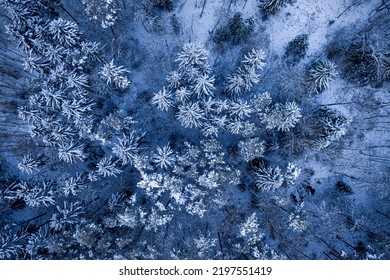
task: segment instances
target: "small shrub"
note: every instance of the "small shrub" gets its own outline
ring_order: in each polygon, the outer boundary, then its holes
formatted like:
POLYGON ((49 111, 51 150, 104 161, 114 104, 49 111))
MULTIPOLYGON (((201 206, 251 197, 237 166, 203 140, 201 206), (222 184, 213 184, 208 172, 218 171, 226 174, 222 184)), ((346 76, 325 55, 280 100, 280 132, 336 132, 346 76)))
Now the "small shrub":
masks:
POLYGON ((352 192, 352 188, 348 185, 345 183, 341 181, 338 181, 336 184, 336 189, 340 192, 348 194, 351 194, 352 192))

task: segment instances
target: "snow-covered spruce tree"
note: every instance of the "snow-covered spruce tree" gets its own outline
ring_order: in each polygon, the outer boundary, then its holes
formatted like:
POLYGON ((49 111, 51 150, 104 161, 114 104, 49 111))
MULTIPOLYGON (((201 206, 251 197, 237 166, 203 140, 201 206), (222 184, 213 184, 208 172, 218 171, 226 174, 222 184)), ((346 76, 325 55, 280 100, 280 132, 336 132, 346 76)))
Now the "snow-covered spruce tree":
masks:
POLYGON ((237 95, 241 94, 244 90, 245 86, 245 83, 243 78, 239 73, 235 73, 231 75, 228 75, 226 79, 226 84, 225 88, 227 91, 227 92, 237 95))
POLYGON ((151 102, 152 102, 153 105, 157 106, 157 108, 163 111, 168 111, 168 110, 172 105, 173 107, 172 93, 164 87, 154 95, 151 102))
POLYGON ((265 141, 257 137, 254 138, 245 140, 243 140, 239 141, 238 146, 238 150, 239 154, 244 160, 248 162, 256 158, 258 158, 262 157, 265 151, 265 141))
POLYGON ((39 167, 43 165, 42 156, 33 156, 30 154, 24 155, 20 163, 18 163, 18 168, 23 172, 28 173, 26 174, 31 174, 39 170, 39 167))
POLYGON ((276 128, 280 131, 288 131, 294 127, 295 127, 298 122, 302 116, 301 111, 297 104, 294 102, 290 102, 283 104, 277 103, 275 104, 263 114, 263 121, 266 125, 266 128, 271 130, 276 128))
POLYGON ((45 28, 49 36, 51 36, 58 44, 66 47, 70 47, 74 46, 80 42, 80 38, 81 32, 80 32, 76 23, 59 18, 54 20, 50 21, 45 28))
POLYGON ((85 6, 85 10, 87 14, 91 20, 99 22, 102 28, 112 27, 119 18, 119 14, 120 10, 117 0, 80 0, 85 6))
POLYGON ((249 117, 250 115, 253 111, 252 106, 250 105, 244 100, 240 98, 239 98, 235 101, 233 101, 230 103, 229 110, 232 116, 242 119, 245 117, 249 117))
POLYGON ((166 80, 170 89, 178 89, 181 84, 181 79, 182 77, 180 72, 175 70, 176 71, 172 71, 167 75, 166 80))
POLYGON ((194 92, 197 94, 198 98, 209 96, 213 96, 214 84, 214 80, 215 80, 213 76, 211 77, 207 74, 202 74, 204 75, 199 75, 194 81, 194 92))
POLYGON ((141 140, 145 134, 134 130, 132 130, 129 135, 124 135, 120 138, 116 138, 119 140, 118 141, 112 149, 113 153, 117 156, 122 163, 122 165, 126 165, 134 162, 139 156, 141 140))
POLYGON ((249 245, 253 245, 264 238, 264 234, 259 234, 260 225, 256 216, 256 213, 253 213, 252 215, 248 217, 244 223, 240 226, 239 233, 239 237, 245 238, 248 241, 249 245))
POLYGON ((114 65, 114 60, 112 59, 109 63, 105 63, 101 69, 100 68, 99 74, 106 83, 109 84, 113 83, 116 87, 122 90, 123 90, 127 89, 131 82, 130 81, 124 74, 130 72, 127 70, 122 66, 118 66, 114 65))
POLYGON ((332 62, 328 60, 324 60, 322 61, 316 62, 309 70, 308 74, 309 76, 308 81, 310 85, 311 90, 317 93, 320 93, 325 90, 329 88, 330 83, 337 75, 336 65, 332 62))
POLYGON ((19 254, 23 252, 25 240, 26 239, 28 235, 26 231, 22 231, 15 234, 15 232, 11 230, 10 229, 9 227, 5 227, 2 231, 0 235, 0 259, 4 260, 7 259, 15 258, 17 259, 19 254))
POLYGON ((76 143, 76 142, 71 141, 69 142, 62 142, 58 144, 58 153, 59 159, 68 163, 75 163, 77 159, 83 161, 86 157, 85 153, 83 151, 83 146, 76 143))
POLYGON ((272 100, 271 96, 269 92, 265 92, 261 93, 256 93, 252 94, 251 98, 251 102, 253 105, 253 109, 258 115, 262 116, 262 115, 272 102, 272 100))
POLYGON ((209 52, 202 46, 198 43, 186 43, 183 47, 181 52, 178 54, 178 58, 176 60, 179 64, 179 69, 187 75, 188 79, 192 80, 196 78, 201 75, 208 74, 211 67, 208 64, 208 58, 209 52))
POLYGON ((231 18, 227 24, 217 29, 213 38, 213 40, 222 52, 224 49, 224 43, 231 43, 232 45, 236 45, 242 42, 247 40, 254 29, 254 21, 253 17, 248 18, 244 20, 242 15, 239 11, 231 18))
POLYGON ((351 119, 343 114, 339 111, 332 109, 328 108, 324 108, 319 110, 314 116, 316 118, 313 127, 315 132, 317 133, 318 137, 316 137, 315 145, 320 148, 324 148, 328 146, 331 142, 339 140, 347 131, 347 127, 350 123, 351 119))
POLYGON ((301 169, 294 163, 290 163, 292 162, 288 163, 287 168, 285 175, 285 177, 286 181, 290 184, 294 184, 300 175, 301 171, 301 169))
POLYGON ((151 10, 155 7, 161 9, 166 9, 170 11, 172 10, 173 0, 143 0, 143 5, 144 5, 146 9, 151 10))
POLYGON ((83 206, 78 202, 73 203, 71 202, 64 201, 64 207, 56 206, 58 213, 53 214, 51 218, 50 225, 51 228, 56 231, 69 230, 71 226, 78 224, 80 221, 80 215, 84 213, 83 208, 83 206))
POLYGON ((259 79, 259 74, 257 74, 255 68, 253 67, 245 67, 244 70, 240 69, 238 71, 241 75, 244 81, 244 86, 246 91, 250 91, 253 85, 254 84, 258 84, 260 80, 259 79))
POLYGON ((76 195, 81 191, 87 187, 88 181, 87 177, 84 174, 78 173, 76 175, 66 179, 66 180, 62 182, 63 181, 58 182, 63 185, 62 189, 64 193, 65 196, 74 195, 76 195))
POLYGON ((197 254, 199 258, 204 259, 212 259, 212 257, 214 249, 216 246, 217 239, 208 237, 201 236, 199 237, 193 239, 193 240, 195 247, 197 250, 197 254))
POLYGON ((165 169, 174 164, 175 158, 174 151, 168 146, 170 145, 166 145, 161 148, 162 147, 157 147, 157 153, 155 153, 153 157, 153 161, 161 167, 161 168, 165 169))
POLYGON ((305 217, 304 207, 304 203, 300 203, 300 204, 295 207, 295 208, 290 214, 288 218, 288 225, 292 230, 300 233, 306 230, 309 224, 305 217))
POLYGON ((97 165, 97 174, 104 177, 113 176, 115 177, 122 172, 119 168, 116 167, 117 161, 113 160, 112 157, 103 157, 105 158, 101 159, 97 165))
POLYGON ((290 3, 293 1, 291 0, 258 0, 259 2, 259 6, 262 10, 265 16, 267 16, 275 14, 282 9, 283 6, 285 6, 285 4, 290 3))
POLYGON ((189 103, 181 105, 179 105, 178 110, 179 110, 176 116, 179 121, 181 122, 184 127, 190 127, 188 128, 196 127, 200 127, 205 118, 204 111, 201 107, 200 108, 199 102, 189 102, 189 103))
POLYGON ((266 57, 266 55, 264 51, 260 49, 254 49, 254 48, 244 56, 243 65, 244 63, 245 68, 254 68, 260 70, 262 70, 266 65, 266 61, 265 63, 266 57))
POLYGON ((259 75, 255 70, 261 70, 265 67, 266 63, 265 62, 266 56, 264 51, 260 49, 253 49, 245 55, 242 63, 244 67, 243 69, 239 68, 236 73, 227 76, 225 86, 226 91, 232 94, 237 95, 242 93, 242 92, 251 90, 253 84, 257 84, 259 81, 259 75))
POLYGON ((6 196, 9 200, 13 201, 17 199, 23 199, 27 206, 38 207, 42 205, 47 207, 55 204, 55 198, 54 185, 50 182, 43 181, 41 182, 37 182, 33 184, 27 184, 26 182, 22 182, 11 185, 7 190, 6 196))
POLYGON ((281 169, 278 167, 267 166, 263 163, 261 162, 255 169, 254 173, 255 175, 255 182, 257 187, 261 190, 265 190, 265 191, 277 189, 281 187, 284 181, 283 174, 281 173, 281 169))
POLYGON ((175 101, 179 103, 183 103, 188 102, 191 96, 191 92, 185 87, 181 87, 175 91, 175 101))

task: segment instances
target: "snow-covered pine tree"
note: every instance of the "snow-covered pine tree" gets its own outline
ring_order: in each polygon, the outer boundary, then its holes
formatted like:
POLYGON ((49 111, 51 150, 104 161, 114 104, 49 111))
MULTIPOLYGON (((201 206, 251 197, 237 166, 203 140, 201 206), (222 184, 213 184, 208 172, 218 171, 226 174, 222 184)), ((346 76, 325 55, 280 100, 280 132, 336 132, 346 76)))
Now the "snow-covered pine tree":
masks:
POLYGON ((262 10, 265 15, 267 16, 275 14, 286 4, 291 2, 293 0, 258 0, 259 2, 259 6, 262 10))
POLYGON ((290 102, 283 104, 277 103, 275 104, 263 114, 263 120, 266 124, 266 128, 271 130, 276 128, 281 131, 288 131, 294 127, 295 127, 298 122, 302 116, 301 111, 297 104, 294 102, 290 102))
POLYGON ((43 181, 41 182, 36 182, 32 184, 28 184, 25 182, 21 182, 11 185, 7 190, 6 194, 6 198, 12 201, 18 199, 23 199, 27 206, 38 207, 42 205, 47 207, 55 204, 55 197, 54 186, 51 182, 43 181))
POLYGON ((111 156, 109 157, 105 157, 99 161, 99 162, 97 165, 97 174, 104 177, 113 176, 115 177, 122 172, 119 168, 116 167, 117 161, 113 160, 111 156))
POLYGON ((233 101, 230 103, 229 110, 232 116, 237 117, 240 119, 242 119, 245 117, 249 117, 250 115, 253 111, 252 107, 244 100, 240 98, 239 98, 235 101, 233 101))
POLYGON ((260 163, 258 167, 255 168, 255 178, 256 186, 261 190, 273 190, 277 189, 281 187, 284 181, 283 174, 282 176, 281 169, 278 167, 267 166, 263 163, 260 163))
POLYGON ((208 58, 209 52, 202 46, 198 43, 186 43, 183 47, 181 52, 178 54, 178 58, 176 60, 179 64, 179 69, 183 71, 188 75, 190 79, 196 78, 198 73, 200 75, 208 74, 209 72, 208 58))
POLYGON ((114 60, 112 59, 109 63, 105 63, 101 69, 100 68, 99 74, 106 83, 109 84, 113 83, 116 87, 122 90, 124 90, 128 88, 131 82, 130 81, 130 80, 124 75, 130 71, 126 70, 123 66, 118 66, 114 65, 114 60))
POLYGON ((72 47, 76 45, 80 42, 81 38, 80 37, 81 33, 76 23, 59 18, 48 22, 46 26, 44 26, 45 30, 52 39, 55 40, 56 44, 67 47, 72 47))
POLYGON ((290 184, 294 184, 300 175, 301 171, 301 170, 295 163, 289 162, 291 163, 288 163, 286 172, 285 177, 286 181, 290 184))
POLYGON ((56 231, 65 230, 69 230, 70 227, 79 223, 80 221, 80 215, 84 213, 83 208, 83 206, 78 202, 73 203, 71 202, 64 201, 63 207, 61 207, 57 205, 57 209, 58 213, 53 214, 51 218, 50 225, 51 228, 56 231))
POLYGON ((76 195, 82 190, 85 188, 88 182, 87 177, 80 173, 77 173, 76 175, 69 178, 65 180, 62 184, 63 184, 63 188, 62 188, 65 195, 66 196, 71 195, 69 194, 76 195))
POLYGON ((227 76, 226 80, 226 84, 225 88, 227 92, 237 95, 241 94, 243 91, 245 87, 245 82, 243 78, 240 74, 236 73, 227 76))
POLYGON ((18 163, 18 168, 23 172, 28 173, 26 174, 31 174, 37 171, 38 171, 40 166, 43 165, 42 157, 40 156, 33 156, 30 154, 26 154, 22 159, 20 163, 18 163))
POLYGON ((120 10, 117 0, 80 0, 85 6, 85 10, 87 14, 91 20, 99 22, 102 28, 107 28, 113 26, 119 18, 119 14, 120 10))
POLYGON ((157 147, 157 151, 154 155, 153 157, 153 161, 157 164, 163 169, 167 169, 168 167, 173 165, 175 160, 175 156, 173 151, 168 144, 162 147, 157 147))
POLYGON ((181 77, 182 79, 180 72, 175 70, 171 72, 167 75, 166 80, 168 83, 169 88, 174 89, 180 88, 179 87, 181 83, 181 77))
POLYGON ((70 142, 60 142, 58 145, 58 153, 59 159, 68 163, 75 163, 77 159, 83 161, 86 157, 85 153, 83 151, 83 146, 79 145, 75 142, 71 140, 70 142))
POLYGON ((173 107, 172 93, 164 87, 161 90, 154 94, 154 95, 151 102, 152 102, 153 105, 157 106, 157 108, 163 111, 168 111, 168 110, 172 105, 173 107))
POLYGON ((137 159, 139 156, 141 140, 142 138, 145 134, 134 130, 132 130, 129 135, 124 135, 120 138, 116 138, 118 139, 118 143, 112 148, 113 153, 117 156, 122 163, 122 165, 126 165, 130 163, 133 163, 135 159, 137 159))
POLYGON ((214 84, 214 80, 215 80, 213 76, 211 77, 207 74, 202 74, 204 75, 200 75, 195 79, 194 84, 194 91, 198 96, 199 98, 209 96, 213 96, 214 84))
POLYGON ((179 105, 178 110, 178 112, 176 116, 178 120, 182 123, 183 126, 191 128, 194 127, 200 127, 205 118, 204 111, 200 106, 199 102, 189 102, 189 103, 181 105, 179 105))
POLYGON ((310 68, 308 75, 309 73, 309 78, 308 80, 310 84, 311 90, 317 93, 320 93, 325 90, 329 88, 330 83, 337 75, 336 65, 332 62, 328 60, 325 60, 317 62, 310 68))
POLYGON ((262 70, 266 65, 265 59, 266 61, 266 55, 264 51, 260 49, 252 49, 251 51, 247 53, 244 57, 243 63, 246 69, 247 68, 254 68, 260 70, 262 70))

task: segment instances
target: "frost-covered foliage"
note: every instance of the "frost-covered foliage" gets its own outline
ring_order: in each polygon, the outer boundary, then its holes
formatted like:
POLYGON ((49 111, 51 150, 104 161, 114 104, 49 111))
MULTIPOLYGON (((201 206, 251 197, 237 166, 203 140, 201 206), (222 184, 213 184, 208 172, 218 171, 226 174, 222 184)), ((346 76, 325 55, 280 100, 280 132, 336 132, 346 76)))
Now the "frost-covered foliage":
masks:
POLYGON ((291 0, 258 0, 259 4, 259 6, 262 10, 265 15, 267 16, 275 14, 283 8, 287 3, 291 3, 293 1, 291 0))
POLYGON ((99 22, 102 28, 107 28, 113 26, 119 18, 119 10, 120 12, 119 6, 116 0, 80 0, 85 6, 85 10, 87 14, 91 20, 99 22))
POLYGON ((303 203, 297 205, 293 211, 294 212, 291 212, 288 218, 289 222, 289 227, 293 229, 294 231, 298 232, 302 232, 306 230, 309 224, 308 223, 306 219, 305 219, 303 207, 304 207, 303 203))
POLYGON ((0 236, 0 259, 9 259, 14 258, 19 255, 18 254, 22 252, 24 247, 23 243, 27 236, 27 232, 20 232, 16 234, 15 234, 10 230, 3 230, 0 236))
POLYGON ((201 122, 204 118, 204 112, 201 107, 200 108, 199 102, 192 102, 194 103, 189 103, 181 105, 178 108, 177 119, 182 123, 184 127, 190 127, 188 128, 196 127, 200 127, 201 123, 201 122))
POLYGON ((312 90, 316 92, 317 93, 319 93, 329 88, 329 85, 331 81, 335 78, 337 74, 336 65, 332 62, 328 60, 326 60, 315 63, 309 71, 309 81, 312 85, 312 90))
POLYGON ((102 78, 107 84, 111 84, 112 83, 118 88, 123 90, 128 88, 131 82, 130 81, 124 74, 130 71, 126 70, 123 66, 118 66, 114 65, 114 60, 111 60, 109 63, 105 63, 101 69, 100 69, 99 73, 102 78))
POLYGON ((27 206, 37 207, 43 205, 47 207, 51 205, 55 204, 54 195, 54 187, 52 183, 43 181, 35 184, 31 185, 25 182, 22 182, 12 185, 7 189, 6 198, 12 201, 19 199, 23 199, 27 206))
POLYGON ((18 163, 18 167, 21 171, 26 173, 31 174, 39 170, 39 167, 44 164, 43 163, 41 157, 42 156, 33 156, 30 154, 26 154, 22 159, 20 163, 18 163))
POLYGON ((249 139, 244 141, 240 141, 238 145, 239 153, 240 155, 244 160, 249 162, 249 161, 253 159, 262 157, 265 151, 265 141, 260 138, 256 137, 256 138, 249 139))
POLYGON ((198 237, 200 238, 194 238, 194 244, 197 250, 198 250, 197 255, 198 253, 199 258, 204 259, 208 259, 210 252, 211 251, 216 247, 217 239, 215 238, 209 238, 202 236, 198 237))
POLYGON ((280 168, 279 167, 267 166, 263 163, 261 163, 256 167, 254 172, 255 176, 255 180, 256 186, 261 190, 266 190, 264 191, 273 190, 280 188, 284 182, 284 179, 280 168))
POLYGON ((56 231, 63 230, 69 230, 70 227, 79 223, 80 216, 83 212, 83 207, 78 202, 74 203, 70 203, 66 201, 64 201, 63 207, 58 206, 56 207, 58 212, 58 213, 52 215, 50 223, 50 227, 54 230, 56 231))
POLYGON ((179 68, 189 75, 189 78, 193 78, 194 76, 203 74, 207 74, 209 69, 208 62, 208 58, 209 52, 202 46, 198 43, 188 43, 183 46, 182 51, 178 55, 177 61, 179 64, 179 68))
POLYGON ((72 141, 68 142, 63 142, 59 144, 58 151, 58 155, 59 159, 68 163, 75 163, 77 159, 78 160, 82 160, 85 159, 86 155, 83 151, 83 149, 82 145, 78 145, 78 144, 72 141))
POLYGON ((63 189, 62 187, 65 196, 74 195, 78 195, 82 190, 86 188, 87 184, 89 183, 86 177, 82 174, 79 173, 75 175, 77 176, 73 176, 67 179, 63 182, 63 189))
POLYGON ((102 176, 104 177, 113 176, 117 177, 116 176, 121 173, 121 170, 120 169, 116 167, 116 161, 113 160, 112 157, 106 157, 99 161, 99 162, 97 165, 97 173, 102 176))
POLYGON ((339 111, 328 108, 325 108, 318 111, 316 115, 316 127, 318 135, 319 136, 317 142, 318 146, 321 148, 327 147, 332 141, 336 141, 340 139, 346 132, 347 128, 351 121, 351 119, 343 114, 339 111))
POLYGON ((297 180, 301 173, 301 169, 295 164, 290 162, 291 163, 288 163, 286 172, 285 177, 285 178, 289 184, 294 184, 297 180))
POLYGON ((168 146, 170 145, 166 145, 162 147, 163 148, 157 147, 157 152, 154 156, 153 158, 156 164, 157 164, 162 168, 167 168, 172 165, 175 159, 174 153, 172 149, 168 146))
POLYGON ((283 104, 277 103, 269 109, 263 115, 265 124, 267 129, 277 129, 281 131, 288 131, 294 127, 295 127, 298 122, 302 116, 301 111, 297 104, 294 102, 290 102, 283 104))
POLYGON ((252 68, 263 69, 266 65, 266 61, 265 63, 266 57, 266 55, 264 51, 260 49, 252 49, 251 52, 250 52, 244 56, 244 58, 243 62, 246 67, 252 68))
POLYGON ((210 77, 206 73, 195 78, 194 87, 194 92, 199 96, 197 97, 211 96, 213 95, 214 85, 214 77, 210 77))
POLYGON ((152 99, 152 104, 156 106, 157 106, 157 108, 161 110, 166 111, 173 105, 171 92, 166 90, 166 89, 164 86, 163 89, 156 93, 152 99))
POLYGON ((258 233, 259 227, 258 221, 255 213, 254 213, 249 217, 248 217, 246 221, 241 225, 239 236, 242 237, 248 237, 249 242, 251 243, 255 243, 260 240, 262 239, 263 235, 259 235, 258 233))
POLYGON ((230 93, 235 95, 240 94, 245 91, 250 91, 253 85, 259 83, 259 75, 255 70, 262 70, 266 65, 266 61, 265 63, 266 56, 264 51, 260 49, 252 49, 251 52, 247 53, 244 57, 242 62, 244 69, 239 68, 237 72, 233 74, 227 76, 225 89, 230 93))
POLYGON ((123 135, 122 137, 118 138, 118 141, 112 149, 113 153, 117 156, 122 163, 122 165, 126 165, 130 163, 133 163, 137 158, 139 154, 140 150, 140 148, 141 140, 144 135, 144 134, 137 131, 132 130, 129 134, 130 135, 123 135))

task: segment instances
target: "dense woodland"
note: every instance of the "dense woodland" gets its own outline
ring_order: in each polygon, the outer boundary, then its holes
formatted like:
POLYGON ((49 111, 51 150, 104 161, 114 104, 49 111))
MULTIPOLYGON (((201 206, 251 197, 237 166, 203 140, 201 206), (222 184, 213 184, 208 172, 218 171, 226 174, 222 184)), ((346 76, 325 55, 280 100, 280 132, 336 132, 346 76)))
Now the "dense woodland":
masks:
POLYGON ((0 0, 0 259, 377 259, 390 259, 390 0, 330 0, 323 4, 306 0, 0 0), (295 17, 313 23, 301 27, 295 17), (328 32, 324 39, 318 36, 320 30, 328 32), (343 8, 332 13, 332 4, 343 8), (359 13, 366 16, 355 20, 359 13))

